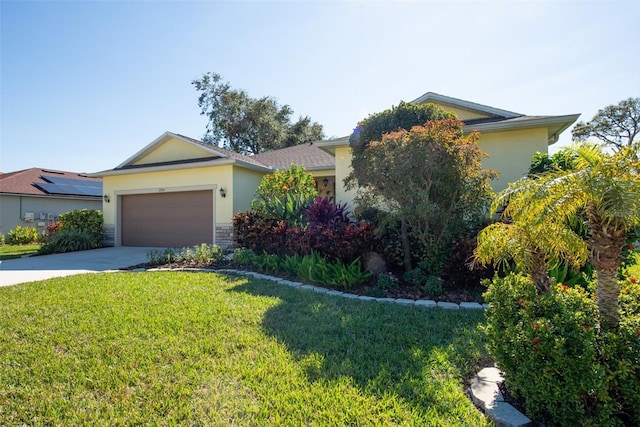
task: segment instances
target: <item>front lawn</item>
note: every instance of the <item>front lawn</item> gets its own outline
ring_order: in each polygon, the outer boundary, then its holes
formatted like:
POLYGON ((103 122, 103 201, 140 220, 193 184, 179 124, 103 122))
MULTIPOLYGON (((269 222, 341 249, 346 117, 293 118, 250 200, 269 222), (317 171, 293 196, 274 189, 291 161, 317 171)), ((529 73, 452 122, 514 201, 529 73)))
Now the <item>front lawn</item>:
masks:
POLYGON ((41 245, 39 244, 27 244, 25 245, 0 245, 0 260, 3 260, 15 258, 19 258, 24 255, 32 254, 36 254, 41 245))
POLYGON ((485 320, 482 311, 430 309, 350 300, 287 287, 269 282, 190 272, 144 272, 73 276, 0 289, 0 425, 352 425, 457 425, 480 426, 489 424, 464 395, 464 378, 473 373, 476 364, 488 359, 483 336, 476 329, 485 320))

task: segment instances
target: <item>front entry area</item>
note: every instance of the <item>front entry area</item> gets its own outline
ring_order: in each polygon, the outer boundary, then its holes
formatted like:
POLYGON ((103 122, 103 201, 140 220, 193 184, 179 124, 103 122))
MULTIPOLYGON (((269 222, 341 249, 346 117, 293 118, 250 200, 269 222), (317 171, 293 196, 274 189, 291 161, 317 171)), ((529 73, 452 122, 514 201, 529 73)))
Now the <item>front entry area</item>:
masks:
POLYGON ((120 196, 121 230, 121 245, 126 246, 177 247, 193 246, 202 243, 213 243, 214 237, 214 191, 210 190, 164 192, 124 195, 120 196))

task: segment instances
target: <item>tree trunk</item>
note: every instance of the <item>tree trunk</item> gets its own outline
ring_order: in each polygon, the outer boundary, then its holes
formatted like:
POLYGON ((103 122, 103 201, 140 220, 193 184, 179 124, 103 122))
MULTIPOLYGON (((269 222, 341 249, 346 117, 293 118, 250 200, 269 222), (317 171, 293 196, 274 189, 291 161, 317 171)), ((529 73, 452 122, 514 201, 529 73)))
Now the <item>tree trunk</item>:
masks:
POLYGON ((401 238, 403 247, 404 257, 404 263, 405 271, 409 271, 412 270, 411 257, 411 250, 406 221, 403 219, 401 222, 401 238))
POLYGON ((533 264, 531 274, 532 279, 539 293, 549 293, 551 289, 551 280, 548 274, 548 268, 544 254, 538 250, 534 250, 532 254, 532 262, 533 264))
POLYGON ((619 287, 617 273, 622 260, 622 251, 626 241, 627 233, 624 225, 614 220, 609 222, 602 219, 595 209, 587 208, 588 223, 591 234, 590 244, 591 252, 590 258, 597 275, 597 299, 601 325, 602 329, 614 329, 618 327, 619 321, 619 287))

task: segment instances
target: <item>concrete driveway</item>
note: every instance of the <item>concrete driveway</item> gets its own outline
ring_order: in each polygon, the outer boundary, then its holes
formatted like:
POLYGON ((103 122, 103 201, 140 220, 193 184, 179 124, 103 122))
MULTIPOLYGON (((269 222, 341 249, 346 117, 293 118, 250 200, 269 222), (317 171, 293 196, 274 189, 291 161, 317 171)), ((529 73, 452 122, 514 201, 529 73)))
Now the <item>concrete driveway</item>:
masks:
POLYGON ((142 247, 109 247, 84 251, 13 259, 0 261, 0 286, 5 286, 34 281, 77 274, 101 272, 119 269, 147 262, 147 253, 152 250, 160 248, 142 247))

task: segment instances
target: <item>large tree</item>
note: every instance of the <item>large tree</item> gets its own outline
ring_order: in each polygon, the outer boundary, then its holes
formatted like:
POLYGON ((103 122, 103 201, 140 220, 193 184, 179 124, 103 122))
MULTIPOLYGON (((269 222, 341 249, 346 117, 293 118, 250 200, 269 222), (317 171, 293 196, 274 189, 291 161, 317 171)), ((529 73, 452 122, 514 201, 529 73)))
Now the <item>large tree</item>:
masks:
POLYGON ((587 123, 581 122, 577 123, 572 131, 572 137, 574 141, 585 140, 593 136, 606 144, 618 150, 625 146, 631 145, 640 133, 640 98, 629 98, 616 105, 611 105, 599 110, 597 114, 587 123))
POLYGON ((228 82, 223 81, 221 75, 214 73, 206 73, 199 79, 191 81, 199 93, 198 105, 201 109, 201 114, 207 116, 209 120, 203 140, 243 154, 255 154, 266 151, 304 143, 324 138, 322 125, 312 121, 308 116, 300 117, 296 123, 291 123, 292 108, 286 104, 281 106, 271 97, 251 98, 246 91, 232 88, 228 82))
MULTIPOLYGON (((432 104, 420 105, 401 103, 396 107, 371 116, 360 123, 352 142, 353 155, 352 162, 353 171, 347 180, 349 188, 358 188, 357 205, 375 204, 384 212, 400 221, 405 269, 411 270, 411 246, 409 242, 409 233, 416 238, 423 253, 433 258, 438 258, 447 251, 456 233, 481 216, 486 205, 490 191, 489 179, 492 173, 481 168, 481 160, 483 155, 477 146, 478 134, 462 135, 463 123, 453 115, 432 104)), ((439 271, 428 271, 437 275, 439 271)))
POLYGON ((510 219, 510 224, 496 224, 484 230, 479 237, 476 255, 480 262, 503 261, 511 257, 522 270, 531 274, 539 290, 548 290, 548 279, 544 270, 560 260, 582 261, 588 249, 589 259, 597 274, 597 296, 601 325, 606 328, 617 328, 619 320, 619 308, 618 301, 619 289, 617 273, 622 261, 623 250, 630 232, 640 225, 640 162, 638 158, 640 146, 637 142, 612 154, 605 152, 602 147, 590 144, 584 144, 574 149, 576 155, 574 168, 567 170, 556 169, 543 174, 521 179, 499 194, 492 206, 492 213, 502 206, 506 206, 505 213, 510 219), (570 230, 570 221, 578 215, 584 215, 589 237, 586 243, 570 230), (522 230, 527 234, 521 240, 522 230))

